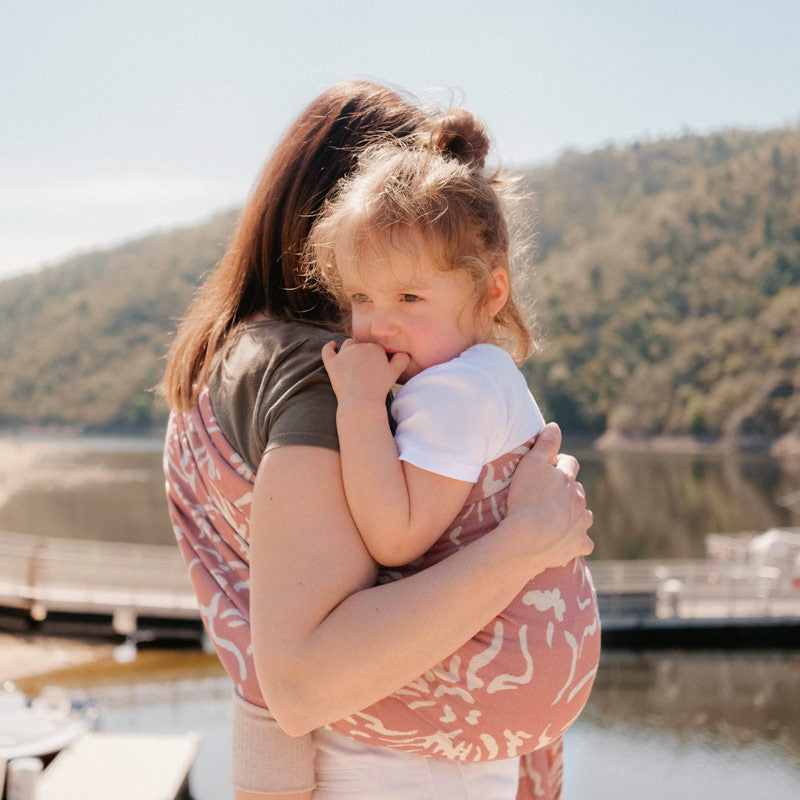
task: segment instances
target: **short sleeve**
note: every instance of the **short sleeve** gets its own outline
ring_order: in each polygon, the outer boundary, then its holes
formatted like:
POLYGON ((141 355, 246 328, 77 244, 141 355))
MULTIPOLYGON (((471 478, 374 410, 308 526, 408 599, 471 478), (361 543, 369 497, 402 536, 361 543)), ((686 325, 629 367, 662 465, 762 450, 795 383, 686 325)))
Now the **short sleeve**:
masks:
POLYGON ((426 470, 462 481, 474 482, 501 438, 506 426, 507 410, 503 395, 484 375, 461 364, 456 360, 427 369, 411 378, 395 397, 391 410, 397 425, 395 437, 400 459, 426 470))
POLYGON ((336 397, 324 371, 319 368, 299 381, 297 385, 277 399, 272 398, 272 402, 261 401, 256 408, 255 420, 257 435, 263 442, 264 451, 288 445, 306 445, 338 450, 338 439, 335 421, 336 409, 336 397))
POLYGON ((209 388, 213 407, 222 433, 252 470, 256 471, 266 450, 285 445, 306 445, 338 450, 338 440, 335 423, 336 400, 321 358, 321 347, 331 339, 341 340, 341 336, 306 324, 270 320, 246 323, 234 332, 215 358, 209 377, 209 388))

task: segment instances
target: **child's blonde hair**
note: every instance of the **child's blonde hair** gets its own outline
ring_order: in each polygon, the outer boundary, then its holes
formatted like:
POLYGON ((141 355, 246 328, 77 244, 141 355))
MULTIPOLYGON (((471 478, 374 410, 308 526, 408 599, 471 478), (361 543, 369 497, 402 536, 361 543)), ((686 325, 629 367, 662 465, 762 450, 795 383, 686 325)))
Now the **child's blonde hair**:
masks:
MULTIPOLYGON (((348 299, 343 296, 339 259, 360 255, 366 250, 405 248, 419 241, 441 270, 464 270, 472 280, 477 307, 486 295, 494 267, 500 267, 511 273, 511 244, 505 212, 509 180, 498 175, 487 176, 484 167, 490 141, 484 125, 471 113, 458 107, 445 115, 429 130, 420 146, 392 143, 375 144, 363 152, 353 173, 344 179, 325 205, 310 233, 304 259, 310 282, 321 287, 345 307, 348 299)), ((495 318, 487 339, 505 348, 520 365, 534 349, 533 335, 511 294, 495 318)))

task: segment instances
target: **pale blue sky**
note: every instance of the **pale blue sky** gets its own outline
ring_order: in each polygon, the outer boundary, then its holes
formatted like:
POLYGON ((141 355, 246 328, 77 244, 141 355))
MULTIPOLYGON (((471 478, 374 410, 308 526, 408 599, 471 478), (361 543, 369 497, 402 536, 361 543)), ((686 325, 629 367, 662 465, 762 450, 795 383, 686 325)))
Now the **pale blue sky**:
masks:
POLYGON ((77 252, 111 244, 154 229, 198 222, 217 211, 241 204, 256 173, 283 130, 304 105, 329 84, 360 76, 420 93, 442 86, 485 120, 495 137, 499 158, 510 167, 549 161, 566 148, 591 149, 607 144, 732 127, 798 126, 800 113, 800 2, 781 0, 574 0, 408 0, 392 3, 375 0, 228 0, 217 2, 182 0, 0 0, 0 278, 77 252))

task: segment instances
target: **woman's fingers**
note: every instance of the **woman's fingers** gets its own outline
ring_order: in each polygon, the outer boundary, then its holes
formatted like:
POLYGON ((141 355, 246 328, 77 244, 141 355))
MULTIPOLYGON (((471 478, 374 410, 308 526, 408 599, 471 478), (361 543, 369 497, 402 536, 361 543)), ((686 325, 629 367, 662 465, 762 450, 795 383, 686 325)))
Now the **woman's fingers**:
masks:
POLYGON ((571 455, 558 453, 556 460, 555 467, 574 480, 576 478, 580 468, 579 462, 571 455))
POLYGON ((539 434, 533 445, 531 452, 536 455, 542 458, 548 463, 555 466, 559 450, 561 446, 562 435, 559 426, 552 422, 547 424, 539 434))

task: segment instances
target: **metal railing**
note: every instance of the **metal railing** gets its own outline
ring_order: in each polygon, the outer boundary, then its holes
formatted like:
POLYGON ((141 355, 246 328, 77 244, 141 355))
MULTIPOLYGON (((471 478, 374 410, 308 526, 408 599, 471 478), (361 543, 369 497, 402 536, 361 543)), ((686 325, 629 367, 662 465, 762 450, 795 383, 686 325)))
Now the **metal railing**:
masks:
POLYGON ((193 617, 198 616, 196 599, 183 561, 176 547, 47 538, 12 533, 0 532, 0 601, 5 604, 30 609, 33 616, 46 614, 47 610, 111 613, 119 609, 129 609, 138 614, 158 616, 193 617))
MULTIPOLYGON (((121 632, 135 624, 136 615, 182 619, 198 618, 197 601, 177 547, 45 538, 21 534, 0 532, 0 604, 27 609, 35 619, 44 617, 51 610, 115 615, 115 625, 121 632)), ((800 617, 800 585, 796 547, 800 547, 797 532, 789 531, 785 542, 779 542, 767 555, 749 546, 747 537, 708 536, 710 558, 687 560, 619 560, 590 562, 603 620, 708 619, 770 617, 800 617)))
POLYGON ((636 618, 679 619, 739 619, 743 618, 800 616, 800 587, 785 578, 784 572, 779 567, 750 563, 727 562, 709 559, 677 561, 617 561, 595 562, 590 565, 598 595, 601 618, 607 620, 636 618))

